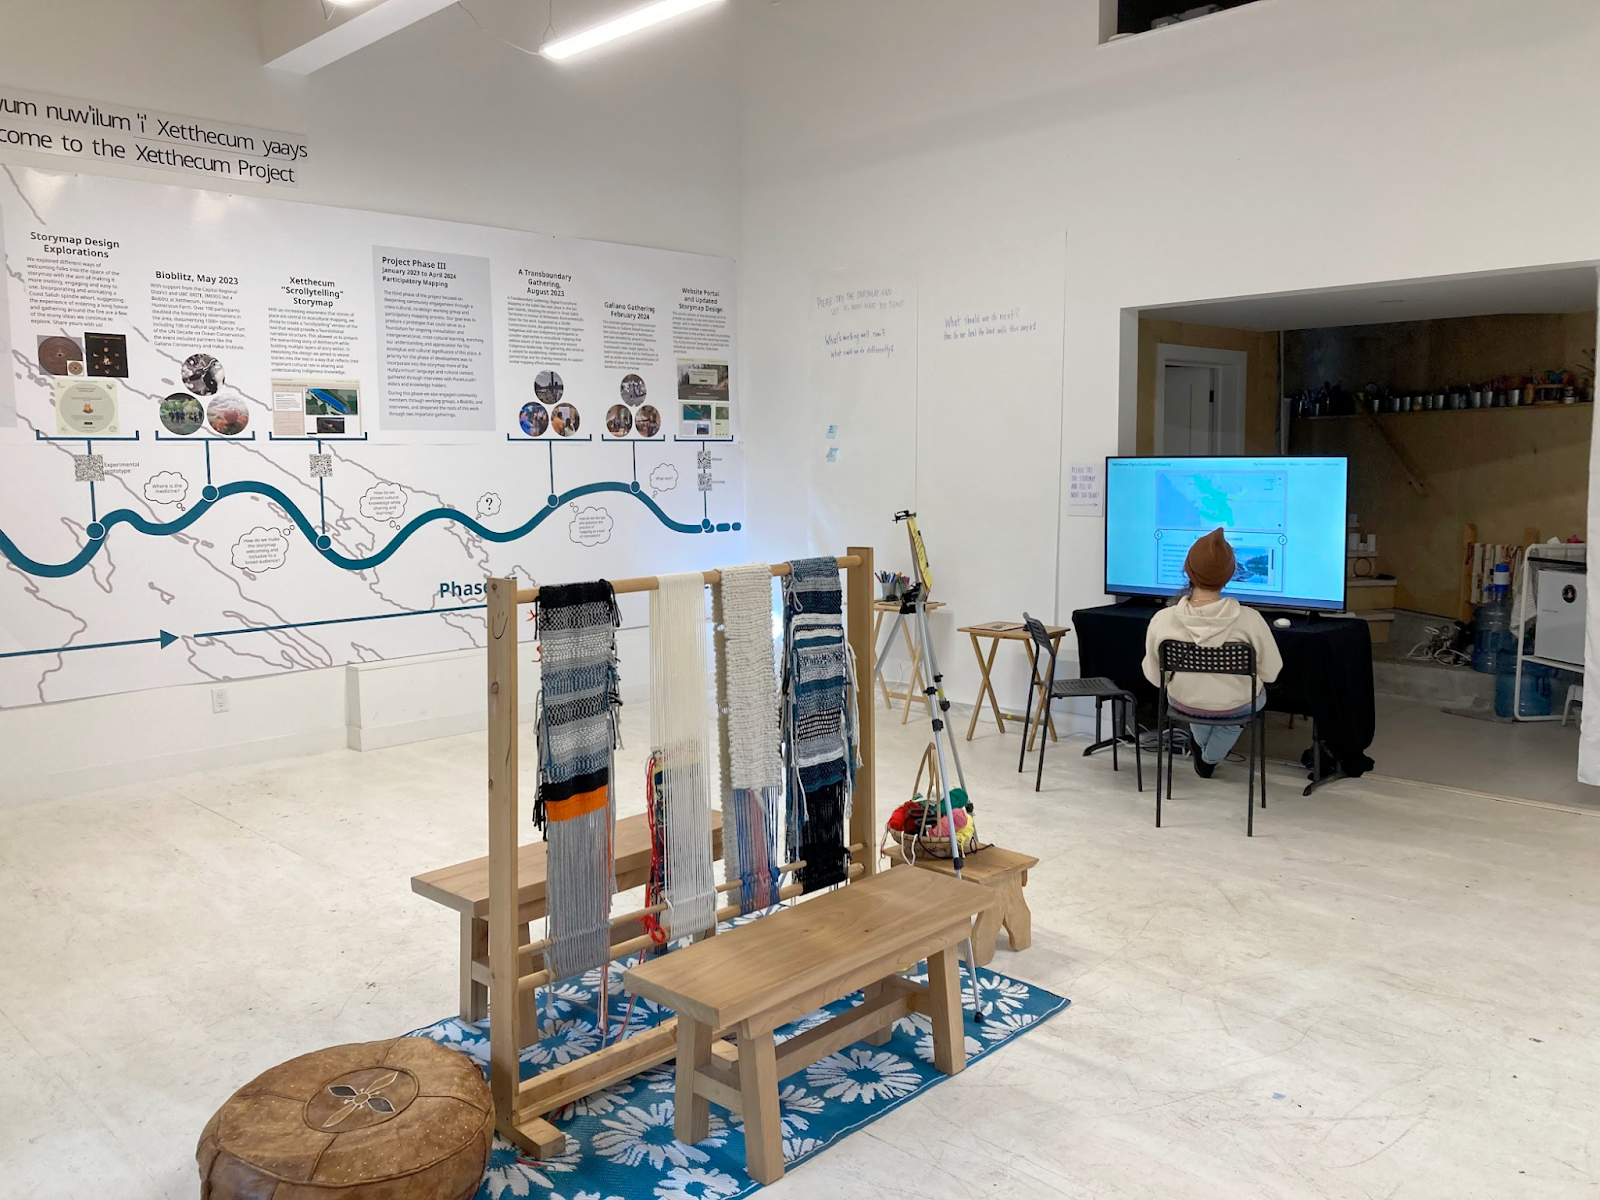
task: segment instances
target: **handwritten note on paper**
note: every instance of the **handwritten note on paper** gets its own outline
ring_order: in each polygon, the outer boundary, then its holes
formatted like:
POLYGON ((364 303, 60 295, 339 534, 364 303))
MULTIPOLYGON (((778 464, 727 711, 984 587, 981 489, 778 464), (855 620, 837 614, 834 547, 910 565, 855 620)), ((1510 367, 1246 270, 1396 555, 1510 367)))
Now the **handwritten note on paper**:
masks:
POLYGON ((1067 507, 1068 515, 1100 518, 1104 517, 1104 462, 1086 463, 1070 463, 1069 468, 1067 507))
POLYGON ((894 356, 898 349, 897 341, 884 319, 907 310, 908 299, 891 287, 840 291, 815 297, 815 307, 818 313, 827 316, 832 327, 824 332, 823 343, 829 357, 835 359, 867 355, 886 359, 894 356))
POLYGON ((1025 320, 1021 306, 1004 309, 946 315, 943 320, 943 341, 957 341, 1032 333, 1038 330, 1039 322, 1025 320))

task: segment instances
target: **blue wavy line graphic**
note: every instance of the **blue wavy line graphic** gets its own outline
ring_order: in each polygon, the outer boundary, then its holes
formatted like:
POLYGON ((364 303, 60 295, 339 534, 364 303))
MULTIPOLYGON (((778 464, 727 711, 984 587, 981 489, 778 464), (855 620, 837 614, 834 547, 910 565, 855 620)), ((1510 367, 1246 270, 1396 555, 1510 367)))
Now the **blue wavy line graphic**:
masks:
POLYGON ((153 522, 127 508, 106 513, 97 523, 101 530, 72 558, 60 563, 41 563, 28 556, 0 529, 0 553, 25 573, 46 578, 63 578, 82 570, 96 557, 113 527, 123 523, 147 535, 160 536, 182 532, 225 498, 240 494, 259 494, 281 505, 314 548, 326 561, 348 570, 361 570, 383 564, 418 530, 435 521, 456 520, 486 540, 499 543, 514 541, 528 534, 572 500, 601 492, 618 492, 636 497, 668 528, 678 533, 695 534, 709 532, 704 525, 674 521, 652 498, 635 489, 638 485, 609 481, 586 484, 563 493, 520 526, 503 532, 489 529, 469 515, 445 506, 428 510, 409 521, 385 547, 366 557, 351 558, 320 544, 320 535, 294 502, 284 492, 269 484, 253 481, 238 481, 217 487, 213 498, 204 498, 172 522, 153 522))

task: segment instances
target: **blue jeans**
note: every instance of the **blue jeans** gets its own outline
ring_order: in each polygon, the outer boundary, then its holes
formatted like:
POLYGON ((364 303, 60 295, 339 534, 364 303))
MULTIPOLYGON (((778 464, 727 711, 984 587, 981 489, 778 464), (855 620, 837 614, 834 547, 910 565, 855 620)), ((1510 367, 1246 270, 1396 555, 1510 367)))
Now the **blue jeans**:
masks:
MULTIPOLYGON (((1216 725, 1194 724, 1189 726, 1191 739, 1196 751, 1207 764, 1214 765, 1222 763, 1243 732, 1246 725, 1242 723, 1235 725, 1216 725)), ((1227 712, 1196 714, 1211 717, 1231 717, 1248 718, 1265 707, 1267 700, 1266 692, 1262 691, 1258 695, 1254 708, 1249 704, 1227 712)), ((1173 711, 1180 718, 1185 715, 1185 710, 1173 704, 1173 711)))

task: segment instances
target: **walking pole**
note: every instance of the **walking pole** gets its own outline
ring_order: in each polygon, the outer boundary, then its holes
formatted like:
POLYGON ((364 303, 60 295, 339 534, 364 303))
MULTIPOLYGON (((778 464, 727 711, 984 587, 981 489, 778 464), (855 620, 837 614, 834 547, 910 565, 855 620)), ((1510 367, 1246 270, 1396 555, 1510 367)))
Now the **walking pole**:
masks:
MULTIPOLYGON (((915 512, 901 511, 895 515, 895 521, 907 523, 916 580, 908 599, 916 621, 929 677, 924 687, 934 738, 934 747, 939 770, 939 802, 949 833, 954 874, 958 880, 963 878, 963 860, 947 782, 944 750, 950 704, 944 694, 942 679, 927 617, 926 602, 930 581, 925 549, 915 522, 915 512)), ((972 983, 972 1004, 975 1023, 982 1024, 986 1018, 980 990, 981 986, 969 927, 965 945, 966 960, 972 983)), ((966 793, 966 785, 958 751, 952 741, 950 750, 961 790, 966 793)))

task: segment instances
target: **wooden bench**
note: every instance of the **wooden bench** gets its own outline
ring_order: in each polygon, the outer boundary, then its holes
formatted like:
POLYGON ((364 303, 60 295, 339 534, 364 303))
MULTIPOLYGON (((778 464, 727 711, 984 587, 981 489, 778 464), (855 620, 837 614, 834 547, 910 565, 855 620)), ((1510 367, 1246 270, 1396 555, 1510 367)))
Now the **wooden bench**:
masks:
POLYGON ((957 948, 970 934, 972 919, 999 902, 991 888, 931 872, 905 870, 878 874, 626 971, 623 985, 630 991, 673 1009, 678 1015, 675 1137, 689 1145, 708 1137, 710 1102, 744 1116, 747 1170, 758 1183, 773 1183, 784 1174, 778 1086, 782 1079, 859 1040, 883 1045, 894 1021, 913 1012, 924 1012, 932 1021, 935 1068, 952 1075, 966 1065, 957 948), (774 1029, 860 989, 865 1002, 777 1046, 774 1029), (916 986, 897 975, 926 958, 930 983, 916 986), (730 1033, 736 1040, 736 1052, 717 1041, 730 1033))
MULTIPOLYGON (((1031 914, 1024 895, 1029 870, 1038 865, 1038 858, 991 845, 963 859, 963 878, 993 889, 998 897, 997 905, 978 918, 973 934, 973 951, 978 965, 986 967, 993 959, 1000 929, 1005 928, 1012 951, 1026 950, 1031 944, 1031 914)), ((953 877, 954 869, 950 860, 921 855, 914 860, 913 866, 953 877)))
MULTIPOLYGON (((473 1023, 489 1016, 489 858, 483 857, 411 877, 412 891, 460 913, 461 931, 460 968, 460 1014, 463 1021, 473 1023)), ((518 943, 526 947, 531 941, 528 923, 546 916, 546 842, 537 841, 518 848, 518 943)), ((617 889, 622 892, 648 883, 651 851, 647 817, 641 814, 617 820, 614 859, 617 889)), ((537 1039, 533 991, 525 991, 519 998, 524 1006, 518 1025, 530 1042, 537 1039)), ((712 810, 713 858, 722 857, 721 813, 712 810)), ((639 928, 626 927, 613 931, 616 942, 632 939, 641 933, 639 928)), ((538 969, 527 954, 522 973, 538 969)))

